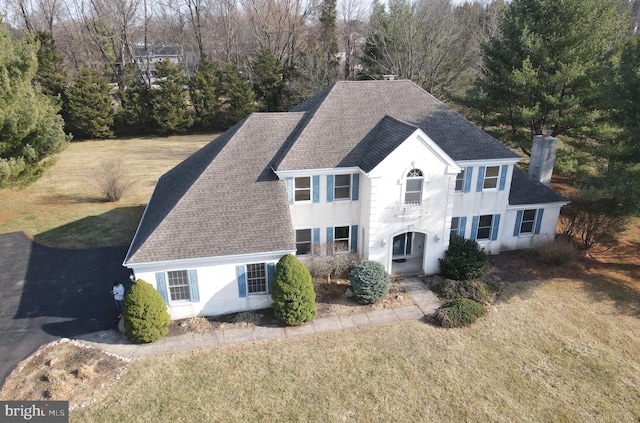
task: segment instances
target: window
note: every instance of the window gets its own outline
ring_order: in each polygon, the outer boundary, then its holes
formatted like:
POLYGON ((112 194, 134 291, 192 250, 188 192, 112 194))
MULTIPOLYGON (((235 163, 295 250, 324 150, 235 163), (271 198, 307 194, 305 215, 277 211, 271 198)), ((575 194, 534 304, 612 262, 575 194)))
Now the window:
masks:
POLYGON ((265 263, 258 263, 254 264, 246 264, 246 279, 248 291, 249 294, 262 294, 267 293, 267 278, 266 267, 265 263))
POLYGON ((461 172, 457 174, 455 185, 455 191, 457 192, 461 192, 464 190, 465 174, 465 169, 461 169, 463 170, 461 172))
POLYGON ((351 198, 351 175, 335 175, 334 198, 336 200, 347 199, 347 200, 351 198))
POLYGON ((301 201, 311 201, 311 177, 296 177, 294 180, 294 192, 295 198, 294 196, 296 202, 301 201))
POLYGON ((492 230, 493 222, 493 215, 483 215, 479 217, 478 224, 476 240, 488 239, 491 239, 492 230))
POLYGON ((349 246, 350 230, 349 226, 334 227, 334 246, 335 250, 334 251, 338 252, 349 251, 349 246))
POLYGON ((312 229, 301 229, 295 231, 296 255, 304 255, 312 253, 312 229))
POLYGON ((536 219, 537 209, 530 209, 528 210, 524 210, 522 216, 522 221, 520 225, 520 233, 524 233, 531 234, 534 232, 534 228, 536 219))
POLYGON ((171 271, 167 272, 168 278, 170 299, 173 301, 184 300, 190 300, 190 294, 188 274, 187 270, 181 270, 179 271, 171 271))
POLYGON ((452 239, 458 236, 460 236, 460 218, 458 217, 453 217, 451 223, 450 238, 452 239))
POLYGON ((422 201, 422 196, 423 176, 422 172, 418 169, 413 169, 407 173, 407 177, 405 194, 404 203, 412 205, 420 205, 422 201))
POLYGON ((494 189, 498 187, 498 183, 500 170, 500 166, 488 166, 486 168, 483 186, 483 189, 494 189))

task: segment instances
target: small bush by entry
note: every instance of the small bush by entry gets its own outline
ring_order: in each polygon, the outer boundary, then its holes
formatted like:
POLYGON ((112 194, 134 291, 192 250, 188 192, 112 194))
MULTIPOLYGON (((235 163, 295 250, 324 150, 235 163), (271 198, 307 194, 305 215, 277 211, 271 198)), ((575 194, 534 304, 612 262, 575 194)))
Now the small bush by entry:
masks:
POLYGON ((483 248, 474 240, 467 239, 462 237, 454 237, 450 242, 448 249, 445 252, 444 257, 439 260, 440 266, 440 272, 445 278, 463 281, 480 278, 486 273, 488 266, 488 258, 483 248))
POLYGON ((469 325, 473 323, 486 312, 486 307, 482 304, 466 298, 456 298, 438 309, 431 319, 437 324, 443 327, 460 327, 469 325))
POLYGON ((317 311, 315 301, 316 296, 314 289, 311 275, 306 267, 292 254, 287 254, 280 259, 276 266, 274 279, 272 287, 272 294, 274 314, 277 318, 289 326, 300 325, 313 320, 316 316, 317 311))
POLYGON ((384 298, 388 294, 390 282, 390 276, 385 270, 382 264, 374 261, 363 261, 356 266, 351 272, 349 280, 354 292, 356 301, 361 304, 372 304, 384 298))
POLYGON ((130 340, 136 343, 148 343, 158 340, 168 333, 170 321, 170 317, 165 304, 160 294, 151 284, 139 279, 133 285, 126 293, 123 302, 123 314, 125 333, 130 340))

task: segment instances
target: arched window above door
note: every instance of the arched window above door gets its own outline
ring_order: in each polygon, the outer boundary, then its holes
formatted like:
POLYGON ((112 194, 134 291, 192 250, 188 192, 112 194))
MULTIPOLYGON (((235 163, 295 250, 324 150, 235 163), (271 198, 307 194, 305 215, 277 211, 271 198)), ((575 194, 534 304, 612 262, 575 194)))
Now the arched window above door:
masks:
POLYGON ((422 171, 419 169, 411 169, 406 176, 406 181, 404 199, 404 203, 407 205, 421 205, 422 201, 422 192, 424 179, 422 171))

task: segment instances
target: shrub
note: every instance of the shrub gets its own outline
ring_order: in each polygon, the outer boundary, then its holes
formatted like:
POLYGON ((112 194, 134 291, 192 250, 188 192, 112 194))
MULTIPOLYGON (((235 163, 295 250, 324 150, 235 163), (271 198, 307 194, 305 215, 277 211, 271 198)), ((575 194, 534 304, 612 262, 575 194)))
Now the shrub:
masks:
POLYGON ((551 240, 550 240, 537 248, 537 252, 540 258, 542 263, 553 266, 555 266, 568 263, 577 259, 578 255, 576 248, 570 238, 566 236, 560 236, 551 240))
POLYGON ((167 312, 165 303, 157 290, 150 284, 142 280, 137 280, 130 289, 126 292, 123 304, 123 315, 125 331, 128 338, 137 343, 146 343, 158 340, 168 333, 170 318, 167 312))
POLYGON ((448 248, 445 252, 444 257, 439 260, 441 274, 446 278, 458 280, 469 280, 482 277, 486 273, 488 266, 488 258, 484 250, 476 241, 460 237, 456 237, 451 240, 448 248))
POLYGON ((475 280, 471 281, 460 281, 449 279, 439 279, 438 281, 431 284, 430 288, 437 294, 439 298, 445 301, 451 301, 457 298, 466 298, 481 303, 490 303, 499 289, 496 285, 482 281, 475 280))
POLYGON ((102 194, 105 195, 109 202, 115 202, 119 201, 126 191, 132 186, 133 182, 128 176, 122 158, 115 158, 104 161, 101 165, 100 171, 95 176, 96 182, 102 194))
POLYGON ((374 261, 363 261, 352 270, 349 280, 354 292, 356 301, 361 304, 371 304, 380 300, 386 296, 389 290, 390 280, 390 276, 385 270, 382 264, 374 261))
POLYGON ((316 315, 315 293, 312 281, 311 275, 306 267, 293 255, 287 254, 280 259, 276 266, 274 279, 272 289, 272 294, 274 314, 281 321, 290 326, 297 325, 301 325, 314 319, 316 315))
POLYGON ((486 307, 482 304, 466 298, 457 298, 438 309, 431 320, 443 327, 460 327, 469 325, 473 323, 486 312, 486 307))
POLYGON ((345 247, 337 245, 336 246, 324 244, 314 247, 311 262, 311 273, 313 277, 321 278, 325 278, 330 282, 332 277, 337 278, 347 277, 356 265, 360 262, 360 258, 357 254, 349 252, 345 247), (326 252, 325 255, 320 253, 326 252))

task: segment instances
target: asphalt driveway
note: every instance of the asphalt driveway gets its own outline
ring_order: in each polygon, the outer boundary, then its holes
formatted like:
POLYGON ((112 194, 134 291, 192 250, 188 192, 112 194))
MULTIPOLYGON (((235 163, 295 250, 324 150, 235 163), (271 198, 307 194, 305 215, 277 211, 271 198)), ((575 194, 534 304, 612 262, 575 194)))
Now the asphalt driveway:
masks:
POLYGON ((0 234, 0 385, 19 362, 35 352, 39 346, 62 337, 74 337, 83 334, 115 327, 117 314, 110 291, 114 281, 119 280, 129 287, 128 270, 121 265, 126 253, 126 247, 119 247, 88 250, 63 250, 45 247, 33 242, 21 233, 0 234))

